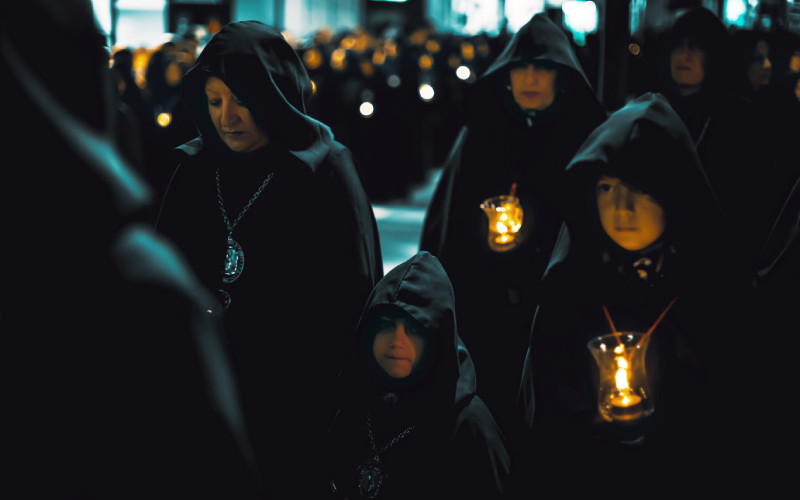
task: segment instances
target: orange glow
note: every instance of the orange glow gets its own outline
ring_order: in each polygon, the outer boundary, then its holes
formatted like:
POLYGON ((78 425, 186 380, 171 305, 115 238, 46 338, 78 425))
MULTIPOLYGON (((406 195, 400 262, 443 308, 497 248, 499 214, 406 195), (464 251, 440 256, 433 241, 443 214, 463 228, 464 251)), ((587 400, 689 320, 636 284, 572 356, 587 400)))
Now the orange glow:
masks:
POLYGON ((486 200, 480 205, 487 217, 489 226, 488 243, 490 248, 497 252, 503 252, 511 249, 515 247, 517 243, 517 234, 520 230, 522 226, 523 216, 523 211, 516 196, 498 196, 486 200))
POLYGON ((628 49, 631 54, 636 56, 640 55, 641 51, 641 48, 639 44, 635 43, 631 43, 630 45, 629 43, 628 49))
POLYGON ((165 77, 166 83, 172 86, 177 86, 180 82, 182 78, 183 74, 179 65, 177 62, 173 61, 167 67, 165 71, 165 77))
POLYGON ((796 73, 800 72, 800 51, 796 51, 790 56, 789 68, 790 72, 796 73))
POLYGON ((427 38, 429 34, 429 30, 425 28, 420 28, 412 33, 409 37, 409 42, 413 45, 422 45, 427 38))
POLYGON ((598 379, 598 413, 606 422, 632 423, 653 412, 652 402, 649 398, 649 391, 644 366, 647 342, 640 346, 638 342, 642 337, 641 333, 624 333, 615 331, 614 333, 598 337, 589 342, 588 346, 599 368, 598 379), (613 346, 607 342, 615 342, 613 346))
POLYGON ((451 55, 448 59, 448 64, 450 68, 454 69, 458 68, 461 64, 461 60, 459 56, 455 55, 451 55))
POLYGON ((473 44, 469 42, 462 42, 461 47, 461 55, 464 60, 471 61, 475 56, 475 48, 473 44))
POLYGON ((440 48, 440 45, 438 41, 434 40, 427 40, 425 44, 425 47, 428 52, 435 53, 439 52, 440 48))
POLYGON ((172 119, 172 115, 169 113, 163 112, 165 113, 160 113, 157 117, 156 121, 160 127, 164 128, 168 127, 171 123, 172 119))
POLYGON ((433 65, 433 59, 431 55, 427 54, 423 54, 418 60, 418 64, 421 69, 430 69, 433 65))
POLYGON ((360 31, 356 39, 355 46, 354 44, 353 50, 360 53, 364 52, 372 43, 372 39, 366 32, 360 31))
POLYGON ((352 36, 346 36, 341 40, 340 47, 346 50, 349 50, 353 48, 356 44, 356 38, 352 36))
POLYGON ((146 68, 150 58, 150 52, 145 49, 141 48, 134 51, 133 60, 133 68, 135 75, 137 85, 142 89, 146 89, 146 81, 145 76, 146 68))
POLYGON ((315 81, 313 80, 309 80, 311 81, 312 91, 312 95, 316 93, 317 91, 317 85, 315 81))
POLYGON ((322 63, 322 56, 320 51, 316 48, 311 48, 303 54, 303 59, 307 69, 314 70, 320 67, 322 63))
POLYGON ((331 68, 338 70, 343 70, 346 66, 346 50, 342 48, 338 48, 332 52, 331 57, 331 68))
POLYGON ((373 52, 372 60, 373 64, 378 65, 383 65, 386 59, 386 52, 380 49, 376 49, 374 53, 373 52))
POLYGON ((374 75, 374 68, 370 61, 361 61, 360 66, 361 71, 364 76, 370 77, 374 75))
POLYGON ((385 42, 384 47, 386 54, 389 58, 397 58, 397 45, 396 40, 390 39, 385 42))
POLYGON ((221 27, 221 22, 217 19, 211 19, 208 24, 207 27, 207 32, 211 34, 215 34, 221 30, 222 26, 221 27))
POLYGON ((618 345, 613 351, 619 355, 615 359, 618 368, 615 375, 615 381, 617 390, 617 394, 611 397, 612 416, 615 420, 624 421, 631 421, 639 418, 642 414, 642 410, 636 407, 641 404, 641 397, 635 394, 632 390, 629 383, 629 363, 625 356, 625 349, 623 345, 618 345))

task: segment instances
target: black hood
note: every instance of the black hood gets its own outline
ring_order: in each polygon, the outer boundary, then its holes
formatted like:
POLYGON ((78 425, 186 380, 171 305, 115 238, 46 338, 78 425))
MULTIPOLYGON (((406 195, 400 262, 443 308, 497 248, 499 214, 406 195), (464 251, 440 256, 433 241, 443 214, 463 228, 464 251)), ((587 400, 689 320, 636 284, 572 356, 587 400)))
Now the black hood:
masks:
POLYGON ((438 408, 444 411, 466 404, 475 393, 475 379, 474 368, 469 354, 457 333, 456 327, 454 294, 450 281, 438 259, 424 250, 391 270, 374 288, 367 302, 357 328, 357 342, 356 371, 360 381, 357 385, 371 393, 396 392, 401 400, 405 398, 417 409, 436 414, 438 408), (376 376, 368 326, 372 318, 388 308, 405 312, 425 327, 428 333, 428 345, 426 349, 432 356, 422 379, 414 380, 412 385, 387 383, 388 377, 376 376))
MULTIPOLYGON (((685 262, 710 270, 720 263, 721 272, 734 274, 726 257, 738 252, 715 195, 704 172, 688 131, 680 118, 660 93, 646 93, 614 113, 588 137, 567 167, 567 182, 585 204, 574 207, 568 219, 572 248, 598 255, 609 241, 600 225, 596 204, 596 180, 602 174, 618 177, 652 196, 663 207, 666 218, 665 241, 677 250, 685 262)), ((557 252, 550 265, 564 257, 557 252)))
POLYGON ((195 140, 181 147, 191 155, 204 146, 219 151, 227 151, 209 118, 204 86, 208 76, 215 76, 223 80, 236 96, 249 110, 258 126, 270 137, 272 146, 285 148, 314 171, 328 153, 333 139, 330 128, 306 114, 306 104, 312 92, 312 84, 299 56, 283 37, 279 30, 257 21, 229 23, 211 39, 182 81, 183 99, 200 132, 202 143, 195 140))
POLYGON ((703 49, 705 56, 705 77, 700 94, 709 99, 716 98, 731 90, 740 88, 742 77, 736 69, 734 53, 733 39, 719 18, 711 11, 702 7, 696 7, 685 12, 676 19, 671 29, 664 36, 659 50, 658 65, 659 91, 671 99, 679 94, 678 89, 671 77, 670 56, 672 50, 686 39, 703 49))
POLYGON ((543 118, 556 114, 568 109, 584 113, 589 116, 605 112, 581 66, 579 61, 565 32, 544 14, 537 14, 515 33, 503 51, 484 73, 469 91, 466 98, 468 103, 466 120, 472 128, 483 126, 492 128, 499 120, 508 121, 500 114, 509 114, 520 120, 524 119, 525 115, 514 102, 513 97, 507 87, 509 83, 509 72, 516 64, 535 60, 548 62, 558 70, 556 99, 551 107, 541 113, 543 118), (566 93, 568 99, 563 98, 566 93))
MULTIPOLYGON (((522 61, 541 60, 549 61, 558 65, 560 69, 568 69, 575 72, 582 79, 586 86, 591 86, 573 50, 566 33, 544 14, 537 14, 515 33, 509 43, 503 51, 484 73, 482 78, 488 78, 498 74, 512 65, 522 61)), ((501 78, 507 78, 507 75, 502 75, 501 78)))

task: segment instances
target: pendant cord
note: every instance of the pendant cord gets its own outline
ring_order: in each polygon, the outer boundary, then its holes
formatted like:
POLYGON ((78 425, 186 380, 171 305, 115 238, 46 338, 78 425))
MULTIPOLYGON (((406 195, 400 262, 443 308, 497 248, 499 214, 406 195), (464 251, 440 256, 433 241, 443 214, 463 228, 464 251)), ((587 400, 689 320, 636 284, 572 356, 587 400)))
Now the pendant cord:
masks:
POLYGON ((275 172, 269 174, 235 219, 232 224, 230 221, 225 208, 221 191, 220 170, 218 167, 216 173, 216 183, 218 200, 224 222, 228 231, 229 236, 232 235, 235 228, 244 216, 269 183, 275 172))
POLYGON ((404 430, 388 443, 379 449, 377 449, 372 429, 371 416, 368 412, 367 417, 367 427, 371 450, 373 457, 378 458, 382 454, 408 435, 415 427, 414 426, 410 426, 404 430))
MULTIPOLYGON (((649 337, 678 299, 676 295, 668 304, 637 344, 638 347, 642 342, 649 337)), ((609 312, 607 306, 603 303, 602 307, 607 320, 615 336, 621 345, 620 332, 616 329, 609 312)))

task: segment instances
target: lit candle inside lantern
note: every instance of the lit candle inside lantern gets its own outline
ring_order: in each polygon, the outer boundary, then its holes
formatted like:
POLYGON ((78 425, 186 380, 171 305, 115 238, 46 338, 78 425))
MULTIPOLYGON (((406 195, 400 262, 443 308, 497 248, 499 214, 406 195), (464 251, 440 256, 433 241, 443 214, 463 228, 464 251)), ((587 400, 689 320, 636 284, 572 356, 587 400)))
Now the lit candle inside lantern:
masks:
POLYGON ((480 206, 488 218, 489 227, 488 242, 491 249, 498 252, 507 251, 515 247, 518 242, 518 234, 522 226, 523 210, 516 196, 507 195, 489 198, 483 201, 480 206))
POLYGON ((653 413, 653 404, 644 365, 646 351, 649 343, 647 337, 641 333, 625 333, 616 331, 614 333, 593 338, 587 345, 594 358, 599 369, 597 380, 598 397, 597 401, 599 414, 605 421, 621 424, 632 424, 653 413))
POLYGON ((613 420, 624 422, 629 422, 637 419, 641 417, 643 412, 642 405, 642 398, 634 393, 631 389, 628 381, 629 373, 629 366, 627 361, 624 356, 624 346, 618 345, 615 349, 615 353, 620 355, 615 358, 618 368, 615 377, 617 393, 612 396, 610 401, 611 407, 611 415, 613 420))

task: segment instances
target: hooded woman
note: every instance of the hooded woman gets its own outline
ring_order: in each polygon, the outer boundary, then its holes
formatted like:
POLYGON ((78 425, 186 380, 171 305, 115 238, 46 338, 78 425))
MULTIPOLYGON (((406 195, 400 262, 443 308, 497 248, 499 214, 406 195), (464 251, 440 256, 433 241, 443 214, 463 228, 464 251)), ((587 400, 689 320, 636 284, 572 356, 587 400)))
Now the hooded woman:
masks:
POLYGON ((178 164, 162 204, 157 228, 175 240, 207 287, 217 292, 232 352, 242 385, 245 412, 252 425, 257 455, 265 471, 267 486, 281 498, 301 496, 307 484, 303 464, 316 458, 316 445, 322 441, 331 410, 326 385, 335 378, 341 363, 342 345, 355 326, 364 301, 382 273, 377 225, 348 150, 333 138, 330 128, 305 114, 305 104, 311 93, 311 83, 298 55, 277 30, 254 20, 228 24, 210 41, 183 80, 183 98, 201 135, 178 148, 178 164))
POLYGON ((752 86, 738 62, 734 40, 718 17, 708 9, 697 6, 679 16, 663 39, 658 54, 658 82, 653 90, 663 94, 688 128, 710 182, 733 229, 743 256, 754 271, 758 253, 766 238, 768 229, 795 179, 787 168, 781 166, 767 114, 753 102, 752 86), (746 198, 752 202, 741 203, 746 198))
POLYGON ((500 498, 504 493, 509 470, 509 459, 499 430, 487 407, 475 393, 475 375, 469 354, 457 334, 452 286, 436 257, 423 251, 391 270, 375 288, 367 302, 356 332, 352 359, 340 380, 340 405, 328 434, 328 469, 332 497, 349 499, 376 498, 385 499, 500 498))
MULTIPOLYGON (((519 399, 534 440, 530 445, 535 487, 560 492, 598 486, 602 479, 622 475, 630 485, 660 488, 693 484, 710 487, 712 475, 698 466, 706 459, 727 466, 735 464, 758 416, 749 408, 734 407, 737 396, 755 388, 733 362, 747 357, 754 305, 749 276, 699 161, 689 132, 663 96, 648 92, 616 112, 590 135, 567 168, 568 184, 585 201, 569 216, 543 280, 543 299, 533 323, 519 399), (588 344, 592 339, 611 333, 650 332, 644 344, 644 392, 639 393, 641 406, 611 403, 607 408, 596 384, 602 378, 588 344), (681 461, 681 475, 673 475, 673 460, 681 461), (578 475, 584 482, 565 481, 578 475)), ((621 394, 630 377, 616 385, 621 394)))
POLYGON ((461 334, 474 359, 480 382, 478 390, 506 433, 512 433, 517 421, 514 405, 530 325, 539 296, 538 285, 562 220, 562 207, 570 205, 571 195, 562 189, 562 171, 585 137, 606 115, 583 71, 564 31, 542 14, 537 14, 515 34, 505 49, 469 91, 463 104, 465 123, 447 159, 423 226, 420 248, 437 256, 451 278, 458 303, 458 322, 461 334), (487 198, 513 193, 519 199, 523 218, 512 244, 495 245, 496 233, 490 228, 481 205, 487 198))

